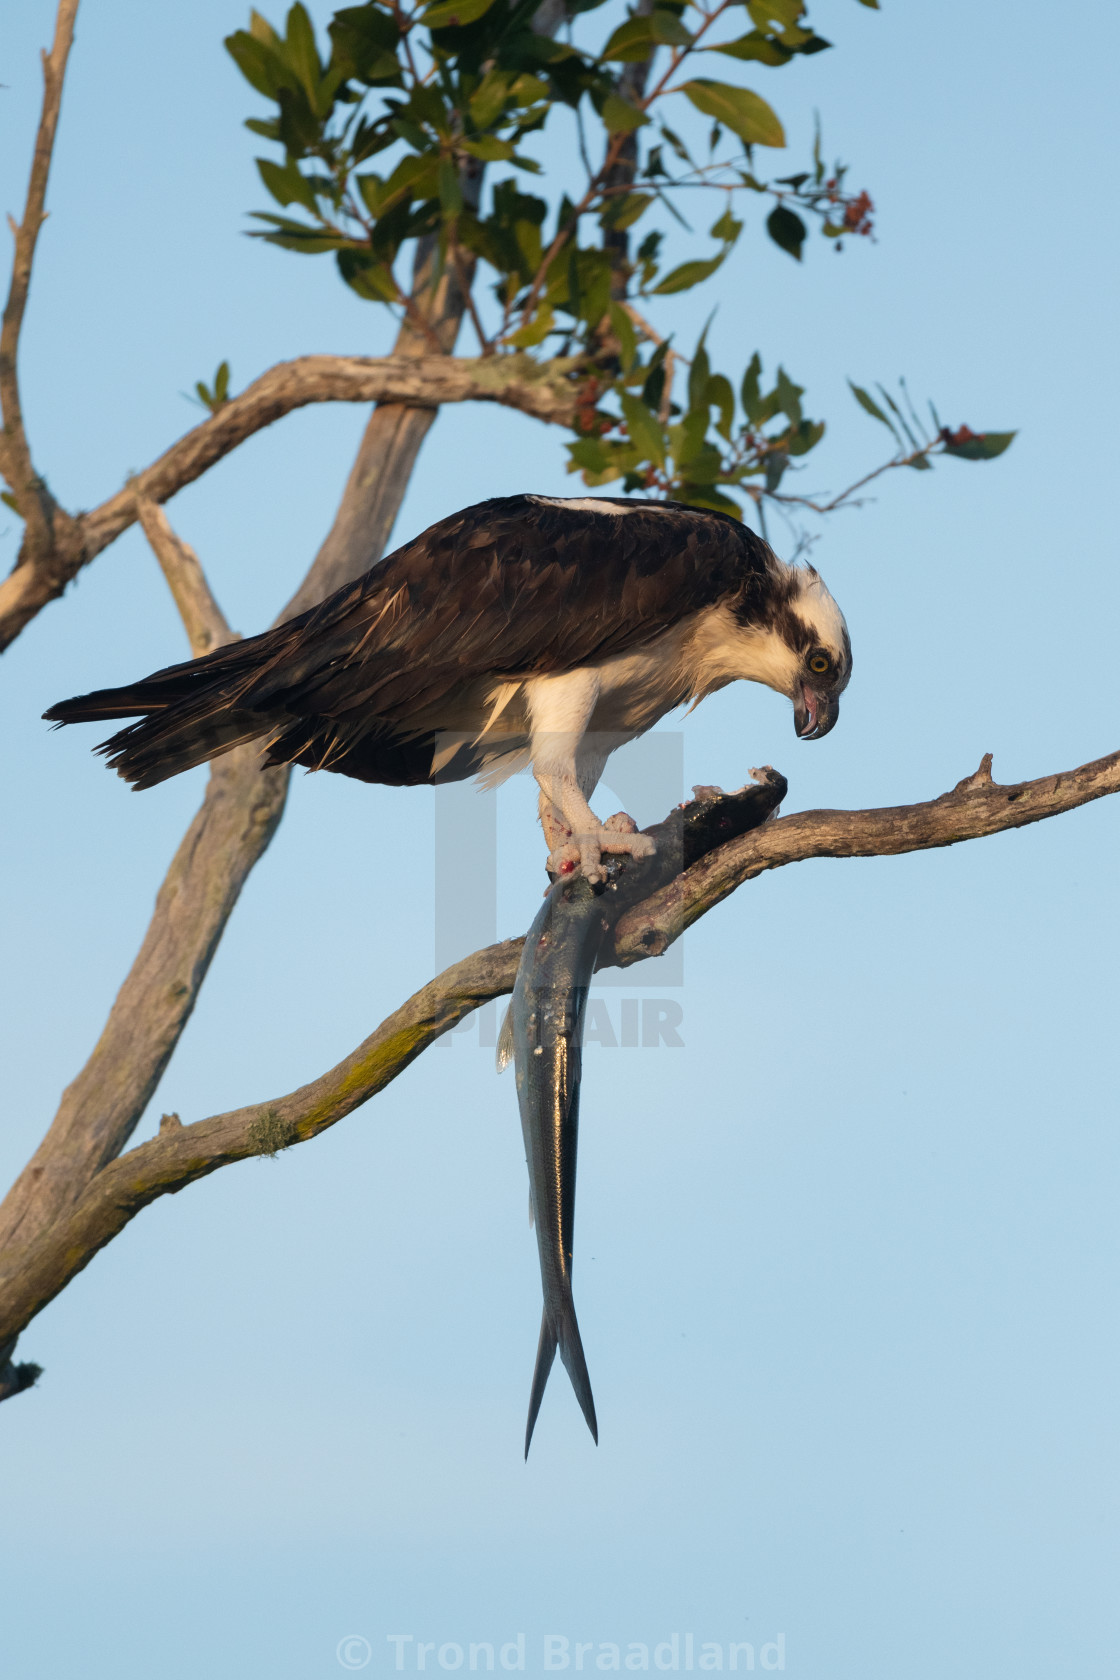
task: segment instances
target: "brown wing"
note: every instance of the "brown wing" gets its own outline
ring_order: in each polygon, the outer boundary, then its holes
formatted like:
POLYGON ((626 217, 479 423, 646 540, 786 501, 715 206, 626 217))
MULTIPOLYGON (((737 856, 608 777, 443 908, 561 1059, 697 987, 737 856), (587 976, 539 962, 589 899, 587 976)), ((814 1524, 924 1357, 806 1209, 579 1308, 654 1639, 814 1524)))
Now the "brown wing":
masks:
POLYGON ((365 779, 409 782, 429 779, 431 737, 417 737, 412 720, 470 680, 562 672, 642 644, 698 609, 735 592, 765 568, 766 547, 751 531, 727 517, 664 503, 601 500, 594 507, 520 495, 478 504, 440 522, 312 610, 264 634, 155 675, 130 688, 111 690, 61 703, 45 715, 58 723, 143 714, 144 721, 118 733, 104 747, 120 774, 142 787, 248 739, 270 735, 275 760, 321 764, 365 779))

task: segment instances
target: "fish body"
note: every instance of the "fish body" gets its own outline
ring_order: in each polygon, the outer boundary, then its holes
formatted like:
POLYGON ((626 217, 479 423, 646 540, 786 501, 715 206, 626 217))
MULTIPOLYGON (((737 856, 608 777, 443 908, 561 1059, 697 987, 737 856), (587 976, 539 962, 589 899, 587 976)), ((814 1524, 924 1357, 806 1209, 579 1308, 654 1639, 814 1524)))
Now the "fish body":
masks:
POLYGON ((786 780, 768 767, 752 773, 756 783, 729 795, 718 789, 695 789, 697 797, 647 832, 656 840, 656 853, 648 858, 603 857, 605 879, 593 884, 582 875, 555 880, 527 935, 498 1051, 499 1069, 507 1063, 511 1044, 540 1262, 544 1305, 525 1436, 526 1458, 552 1364, 558 1350, 594 1440, 598 1440, 595 1407, 572 1294, 572 1258, 583 1025, 590 982, 605 938, 626 908, 670 881, 715 848, 758 826, 775 812, 786 791, 786 780))
POLYGON ((544 1305, 525 1436, 526 1457, 551 1367, 558 1349, 593 1438, 598 1439, 595 1408, 572 1295, 572 1258, 582 1037, 588 991, 599 948, 609 925, 603 893, 581 877, 555 882, 528 933, 512 997, 510 1012, 519 1107, 530 1181, 531 1204, 538 1245, 544 1305))

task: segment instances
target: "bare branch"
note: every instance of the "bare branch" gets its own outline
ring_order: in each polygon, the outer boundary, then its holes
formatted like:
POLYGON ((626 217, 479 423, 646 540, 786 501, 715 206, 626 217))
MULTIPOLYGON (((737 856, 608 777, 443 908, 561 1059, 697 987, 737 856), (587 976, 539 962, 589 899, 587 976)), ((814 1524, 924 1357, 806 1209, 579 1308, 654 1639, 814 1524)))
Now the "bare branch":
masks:
POLYGON ((3 418, 0 469, 10 485, 26 527, 27 544, 31 552, 45 555, 72 537, 70 517, 61 510, 34 467, 24 425, 18 378, 18 350, 38 236, 46 217, 45 200, 68 55, 72 42, 78 0, 59 0, 52 51, 42 54, 44 93, 23 216, 19 225, 9 218, 15 241, 10 287, 0 330, 0 412, 3 418))
POLYGON ((857 507, 862 504, 856 499, 857 492, 885 473, 901 467, 912 467, 934 455, 945 454, 946 450, 937 448, 938 439, 907 453, 898 454, 866 474, 842 491, 822 502, 813 498, 775 491, 761 491, 769 500, 780 504, 803 507, 823 516, 844 507, 857 507))
MULTIPOLYGON (((268 844, 282 815, 289 775, 287 767, 263 771, 257 751, 247 746, 222 757, 213 764, 205 798, 164 880, 147 934, 91 1057, 65 1093, 48 1133, 0 1206, 0 1251, 17 1241, 23 1247, 73 1208, 94 1176, 126 1146, 178 1042, 243 883, 268 844)), ((434 409, 385 404, 374 409, 332 529, 294 598, 278 616, 278 622, 319 600, 377 560, 395 520, 420 446, 434 416, 434 409)), ((461 310, 454 287, 443 281, 427 302, 440 332, 449 336, 461 310)), ((125 523, 135 517, 146 474, 115 499, 125 523)), ((398 365, 412 366, 423 358, 403 332, 396 346, 398 365)), ((208 421, 182 442, 189 445, 213 423, 208 421)), ((215 419, 224 417, 245 395, 220 408, 215 419)))
POLYGON ((985 755, 978 770, 940 798, 916 805, 856 811, 811 811, 778 819, 720 848, 621 919, 615 933, 614 959, 621 967, 664 950, 687 928, 742 884, 767 870, 817 857, 845 858, 893 855, 951 845, 1043 820, 1120 790, 1120 751, 1072 770, 1021 784, 1000 785, 991 779, 991 755, 985 755))
MULTIPOLYGON (((280 1098, 183 1126, 170 1119, 158 1136, 106 1164, 58 1221, 6 1255, 0 1273, 0 1351, 145 1205, 231 1162, 277 1150, 314 1137, 378 1094, 435 1040, 476 1007, 512 989, 523 941, 514 939, 479 951, 441 974, 399 1008, 346 1059, 316 1081, 280 1098)), ((949 845, 1041 820, 1120 790, 1120 752, 1081 767, 1027 783, 1002 786, 991 781, 989 756, 951 792, 924 804, 859 811, 812 811, 770 821, 715 850, 618 921, 606 966, 626 966, 662 951, 738 886, 764 871, 815 857, 880 856, 949 845)))
POLYGON ((236 638, 211 590, 196 552, 175 533, 161 507, 147 497, 137 496, 137 512, 140 523, 165 577, 183 622, 193 656, 199 657, 236 638))
POLYGON ((99 1171, 75 1206, 27 1247, 5 1249, 0 1274, 0 1339, 14 1335, 147 1204, 229 1163, 276 1150, 317 1135, 383 1089, 432 1042, 480 1004, 513 988, 522 940, 511 940, 464 959, 414 995, 342 1062, 319 1079, 274 1102, 241 1109, 186 1126, 172 1126, 99 1171))
POLYGON ((320 402, 376 402, 426 411, 425 432, 440 404, 473 401, 494 402, 550 423, 569 424, 576 400, 568 378, 575 361, 554 361, 544 368, 523 355, 465 359, 433 355, 411 356, 399 353, 387 358, 308 356, 274 366, 173 445, 117 494, 72 523, 77 537, 64 553, 54 549, 43 559, 26 545, 20 564, 0 586, 0 649, 8 645, 45 604, 58 596, 77 573, 136 520, 136 496, 162 504, 247 439, 294 409, 320 402))
POLYGON ((223 930, 248 874, 269 843, 282 815, 290 773, 286 767, 262 771, 255 747, 236 748, 213 763, 203 803, 181 843, 161 887, 148 931, 89 1060, 65 1092, 49 1131, 0 1206, 0 1249, 43 1231, 78 1199, 91 1177, 115 1157, 126 1144, 153 1093, 188 1020, 223 930))

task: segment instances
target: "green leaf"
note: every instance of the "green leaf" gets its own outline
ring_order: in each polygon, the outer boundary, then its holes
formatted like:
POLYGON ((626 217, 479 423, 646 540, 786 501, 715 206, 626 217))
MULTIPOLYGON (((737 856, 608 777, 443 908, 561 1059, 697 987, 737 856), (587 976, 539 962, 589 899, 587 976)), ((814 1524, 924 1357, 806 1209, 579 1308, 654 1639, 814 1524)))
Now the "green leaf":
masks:
POLYGON ((569 457, 576 467, 587 471, 598 472, 605 470, 609 463, 609 453, 606 445, 598 437, 583 437, 567 446, 569 457))
POLYGON ((690 482, 686 482, 674 487, 674 499, 690 506, 728 514, 742 522, 743 516, 741 507, 730 498, 710 485, 697 485, 690 482))
POLYGON ((620 61, 625 62, 640 62, 649 56, 653 44, 648 25, 648 18, 629 18, 612 33, 599 57, 600 62, 620 61))
POLYGON ((5 490, 0 493, 0 501, 14 512, 21 517, 17 501, 13 495, 5 490))
POLYGON ((635 327, 627 311, 618 304, 611 302, 609 313, 612 330, 619 342, 621 354, 620 358, 624 374, 630 372, 636 360, 638 344, 635 327))
POLYGON ((710 378, 707 389, 707 402, 719 408, 720 414, 716 429, 730 443, 734 419, 735 405, 734 393, 729 381, 723 374, 715 374, 710 378))
POLYGON ((755 425, 761 419, 762 401, 760 388, 761 362, 759 354, 755 352, 745 373, 741 384, 740 399, 743 410, 750 422, 755 425))
POLYGON ((215 405, 219 406, 228 400, 230 376, 230 364, 224 359, 216 371, 213 390, 214 394, 215 405))
POLYGON ((656 10, 650 16, 630 18, 618 27, 609 38, 601 54, 599 62, 618 61, 638 62, 649 56, 652 47, 658 44, 690 46, 694 38, 675 13, 665 10, 656 10))
POLYGON ((708 428, 708 413, 705 409, 691 409, 679 420, 668 427, 672 458, 678 469, 686 476, 709 476, 701 472, 695 475, 692 471, 692 464, 701 454, 705 446, 705 439, 708 428))
POLYGON ((755 60, 772 67, 779 67, 789 63, 794 55, 790 49, 784 47, 758 30, 753 31, 735 41, 705 47, 700 50, 714 51, 741 60, 755 60))
POLYGON ((343 79, 352 77, 369 85, 401 81, 401 72, 396 53, 400 38, 395 18, 376 7, 367 4, 345 8, 336 12, 328 28, 332 43, 332 66, 343 79))
POLYGON ((807 453, 819 443, 825 432, 825 423, 802 420, 799 427, 789 435, 787 446, 790 456, 799 456, 807 453))
POLYGON ((604 99, 600 112, 601 120, 609 133, 629 133, 648 123, 650 119, 636 107, 612 92, 604 99))
POLYGON ((284 207, 294 202, 314 213, 317 207, 315 195, 310 183, 305 179, 294 161, 279 165, 269 160, 258 158, 256 162, 262 180, 270 195, 284 207))
POLYGON ((992 459, 1002 454, 1010 445, 1017 433, 1012 432, 992 432, 979 434, 956 443, 950 441, 952 434, 945 436, 945 452, 966 460, 981 460, 992 459))
POLYGON ((916 451, 920 446, 918 441, 902 413, 898 405, 881 383, 877 382, 880 393, 884 399, 910 444, 912 449, 916 451))
POLYGON ((769 493, 774 494, 780 486, 781 481, 788 464, 788 456, 783 450, 776 450, 767 455, 765 467, 765 487, 769 493))
POLYGON ((743 224, 734 217, 728 209, 718 218, 709 231, 712 237, 716 238, 729 245, 737 240, 742 229, 743 224))
POLYGON ((271 224, 271 231, 256 230, 249 236, 260 238, 283 248, 306 254, 314 254, 326 251, 344 249, 352 243, 343 236, 324 233, 321 229, 270 213, 252 212, 253 218, 271 224))
POLYGON ((758 144, 781 149, 786 143, 783 128, 775 112, 764 100, 750 90, 707 79, 695 79, 682 85, 680 89, 697 109, 721 122, 735 133, 747 144, 758 144))
POLYGON ((401 295, 389 264, 374 260, 367 248, 351 248, 338 251, 337 262, 343 279, 360 296, 369 301, 388 302, 398 302, 401 295))
POLYGON ((434 4, 428 6, 419 20, 428 28, 435 29, 464 26, 475 21, 484 15, 494 3, 494 0, 435 0, 434 4))
POLYGON ((526 108, 549 97, 550 90, 548 82, 542 78, 524 72, 516 78, 511 85, 510 92, 517 105, 526 108))
POLYGON ((625 230, 635 224, 654 200, 654 195, 637 192, 632 192, 608 201, 600 217, 601 224, 617 231, 625 230))
POLYGON ((472 155, 486 162, 507 161, 514 157, 514 145, 493 135, 484 135, 479 138, 461 142, 463 149, 472 155))
POLYGON ((804 389, 795 385, 789 378, 783 368, 779 367, 775 388, 779 406, 782 412, 785 413, 794 427, 799 427, 802 422, 802 413, 800 400, 804 389))
POLYGON ((767 230, 774 243, 800 261, 802 253, 802 247, 807 234, 806 226, 799 216, 785 205, 779 204, 772 211, 767 219, 767 230))
POLYGON ((512 78, 506 71, 493 71, 484 77, 469 99, 468 106, 471 119, 478 129, 488 129, 499 117, 508 98, 512 78))
POLYGON ((448 157, 442 157, 438 167, 438 190, 441 207, 446 217, 453 218, 459 214, 463 206, 462 193, 458 170, 453 160, 448 157))
POLYGON ((672 271, 652 289, 652 295, 664 295, 687 290, 710 277, 722 264, 726 255, 726 249, 715 257, 707 260, 693 260, 680 265, 672 271))
POLYGON ((665 446, 663 429, 659 417, 651 411, 641 399, 632 393, 622 391, 619 398, 630 437, 641 453, 642 458, 651 460, 661 467, 665 462, 665 446))
POLYGON ((891 421, 866 390, 856 385, 849 380, 849 386, 859 405, 869 414, 885 425, 897 436, 896 429, 891 421))
POLYGON ((689 372, 688 387, 688 405, 690 414, 695 411, 702 411, 703 416, 702 437, 707 428, 708 418, 707 392, 710 375, 710 359, 704 345, 707 328, 705 328, 694 354, 689 372))
POLYGON ((538 309, 534 318, 524 327, 509 335, 504 341, 518 348, 531 348, 542 342, 554 327, 554 314, 551 307, 545 304, 538 309))
POLYGON ((666 377, 665 362, 669 348, 669 341, 663 341, 656 349, 647 367, 645 380, 642 389, 642 399, 651 410, 659 413, 662 405, 666 377))
POLYGON ((410 117, 421 124, 426 123, 438 132, 449 133, 451 126, 447 105, 438 88, 432 84, 414 87, 406 109, 410 117))
POLYGON ((256 91, 274 100, 285 77, 285 68, 277 53, 250 32, 238 31, 225 38, 224 45, 245 78, 256 91))
POLYGON ((322 74, 322 69, 316 45, 313 26, 305 7, 297 0, 288 13, 287 22, 286 56, 310 100, 315 103, 322 74))
POLYGON ((775 21, 781 28, 789 28, 797 25, 805 10, 804 0, 747 0, 747 10, 753 21, 761 28, 766 29, 775 21))

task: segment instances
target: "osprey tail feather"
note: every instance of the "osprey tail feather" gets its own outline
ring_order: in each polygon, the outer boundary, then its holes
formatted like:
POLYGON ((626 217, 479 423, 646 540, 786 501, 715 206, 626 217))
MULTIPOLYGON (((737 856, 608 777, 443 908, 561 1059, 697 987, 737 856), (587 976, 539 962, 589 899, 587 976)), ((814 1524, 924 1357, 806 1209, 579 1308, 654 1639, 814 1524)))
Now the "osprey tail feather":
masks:
POLYGON ((267 736, 275 727, 273 718, 235 703, 256 674, 251 661, 244 658, 244 644, 232 644, 203 659, 168 668, 134 684, 97 691, 55 704, 43 716, 55 725, 137 718, 97 747, 116 771, 137 790, 150 787, 248 741, 267 736))

